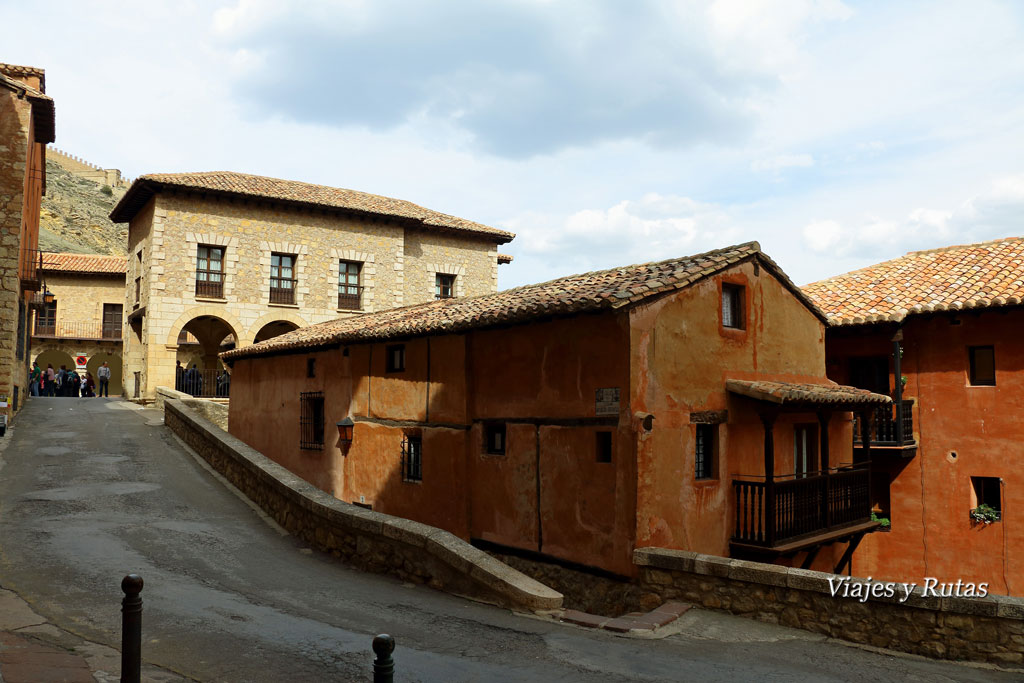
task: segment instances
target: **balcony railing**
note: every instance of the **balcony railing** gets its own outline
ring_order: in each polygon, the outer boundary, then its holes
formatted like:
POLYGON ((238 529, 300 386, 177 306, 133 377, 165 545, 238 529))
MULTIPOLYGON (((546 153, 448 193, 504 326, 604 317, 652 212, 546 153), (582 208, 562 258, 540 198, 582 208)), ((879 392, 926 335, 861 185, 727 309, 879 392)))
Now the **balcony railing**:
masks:
POLYGON ((361 299, 363 290, 363 286, 346 285, 342 288, 346 291, 339 291, 338 298, 338 309, 351 310, 361 310, 362 306, 361 299))
POLYGON ((209 298, 223 298, 223 281, 216 282, 203 280, 196 280, 196 285, 195 296, 209 298))
POLYGON ((20 249, 19 270, 22 289, 26 291, 38 292, 42 287, 43 256, 41 250, 25 249, 20 249))
POLYGON ((295 288, 296 282, 294 279, 280 278, 271 278, 270 295, 269 302, 276 304, 295 304, 295 288))
POLYGON ((178 373, 176 380, 176 389, 196 397, 211 398, 228 398, 230 391, 230 374, 219 370, 201 370, 188 368, 178 373))
POLYGON ((68 322, 60 321, 51 323, 47 321, 37 321, 33 330, 33 336, 39 338, 77 339, 88 340, 103 340, 120 341, 122 336, 121 327, 98 323, 80 322, 68 322))
MULTIPOLYGON (((913 410, 914 398, 909 398, 897 403, 876 408, 871 422, 870 435, 870 446, 906 446, 915 445, 913 418, 913 410)), ((853 427, 853 441, 855 446, 863 446, 862 440, 860 416, 855 412, 853 427)))
POLYGON ((740 480, 733 480, 736 503, 736 515, 733 542, 772 548, 786 543, 869 521, 871 512, 869 471, 865 466, 772 482, 740 480))

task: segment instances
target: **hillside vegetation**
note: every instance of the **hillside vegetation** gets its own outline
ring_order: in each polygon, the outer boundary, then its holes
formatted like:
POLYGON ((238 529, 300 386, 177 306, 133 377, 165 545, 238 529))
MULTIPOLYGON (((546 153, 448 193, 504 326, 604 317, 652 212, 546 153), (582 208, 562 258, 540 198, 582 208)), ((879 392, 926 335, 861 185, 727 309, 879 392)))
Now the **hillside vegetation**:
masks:
POLYGON ((39 243, 41 249, 46 251, 124 255, 127 248, 127 224, 113 224, 107 216, 126 191, 124 187, 111 188, 87 179, 75 176, 53 161, 47 160, 46 193, 42 199, 39 243))

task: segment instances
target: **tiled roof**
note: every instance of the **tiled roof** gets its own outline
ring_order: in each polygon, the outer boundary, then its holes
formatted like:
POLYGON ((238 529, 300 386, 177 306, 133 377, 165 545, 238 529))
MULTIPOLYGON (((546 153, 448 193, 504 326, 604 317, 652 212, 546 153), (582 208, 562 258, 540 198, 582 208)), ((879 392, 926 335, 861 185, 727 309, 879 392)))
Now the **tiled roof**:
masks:
POLYGON ((13 77, 6 74, 0 68, 0 87, 6 88, 22 95, 30 102, 34 125, 35 141, 46 144, 55 141, 55 111, 53 99, 42 92, 13 77))
POLYGON ((514 238, 515 234, 424 208, 410 202, 352 190, 233 172, 197 172, 193 173, 148 174, 138 177, 109 216, 115 222, 128 222, 160 189, 177 188, 221 195, 261 199, 322 208, 341 209, 366 215, 385 216, 408 220, 429 228, 487 236, 499 243, 506 243, 514 238))
POLYGON ((40 84, 40 91, 45 93, 45 73, 44 69, 23 65, 16 65, 4 63, 0 63, 0 73, 4 74, 17 79, 21 76, 25 76, 38 77, 40 84))
POLYGON ((761 252, 758 242, 751 242, 697 255, 576 275, 467 299, 444 299, 417 305, 335 320, 299 329, 257 344, 225 352, 222 357, 229 360, 251 356, 314 348, 348 342, 360 342, 434 334, 456 333, 475 328, 521 323, 541 318, 623 308, 655 296, 684 288, 741 261, 754 258, 777 277, 824 322, 824 316, 788 279, 773 261, 761 252))
POLYGON ((1024 238, 1008 238, 988 242, 909 253, 905 256, 805 286, 804 290, 826 314, 833 325, 848 325, 902 320, 908 315, 918 313, 1015 305, 1024 303, 1024 238))
POLYGON ((502 254, 500 252, 497 256, 497 262, 500 264, 508 264, 512 262, 514 257, 507 254, 502 254))
POLYGON ((812 404, 819 405, 881 405, 891 403, 890 397, 854 387, 835 384, 816 384, 767 381, 754 381, 730 379, 725 381, 727 390, 751 398, 783 406, 812 404))
POLYGON ((126 274, 126 258, 121 256, 67 253, 43 252, 42 257, 42 268, 44 272, 122 274, 126 274))

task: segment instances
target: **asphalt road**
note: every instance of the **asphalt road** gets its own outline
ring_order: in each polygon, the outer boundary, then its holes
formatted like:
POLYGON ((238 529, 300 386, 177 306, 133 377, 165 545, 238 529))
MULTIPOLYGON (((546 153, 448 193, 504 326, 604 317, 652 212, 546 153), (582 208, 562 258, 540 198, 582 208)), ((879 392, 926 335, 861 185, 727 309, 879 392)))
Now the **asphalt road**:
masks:
POLYGON ((144 577, 143 659, 201 681, 369 681, 372 635, 385 631, 396 637, 396 680, 401 681, 903 681, 1020 681, 1016 674, 866 651, 805 633, 696 609, 675 623, 674 633, 658 639, 631 638, 577 628, 470 602, 428 589, 353 570, 282 533, 181 446, 161 423, 161 414, 114 399, 32 399, 0 446, 0 585, 15 591, 51 622, 93 641, 120 646, 120 578, 132 571, 144 577))

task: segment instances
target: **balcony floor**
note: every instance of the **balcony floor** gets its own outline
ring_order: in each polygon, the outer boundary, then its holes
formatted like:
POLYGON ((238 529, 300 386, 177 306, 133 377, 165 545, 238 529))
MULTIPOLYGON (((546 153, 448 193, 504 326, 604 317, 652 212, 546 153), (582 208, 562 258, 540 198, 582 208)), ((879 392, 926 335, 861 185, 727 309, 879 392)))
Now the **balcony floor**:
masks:
POLYGON ((880 526, 879 522, 871 520, 841 527, 829 529, 815 534, 794 539, 788 539, 774 546, 766 546, 740 542, 730 541, 731 553, 733 557, 764 557, 768 556, 775 557, 790 554, 816 546, 836 542, 855 535, 871 531, 880 526))

